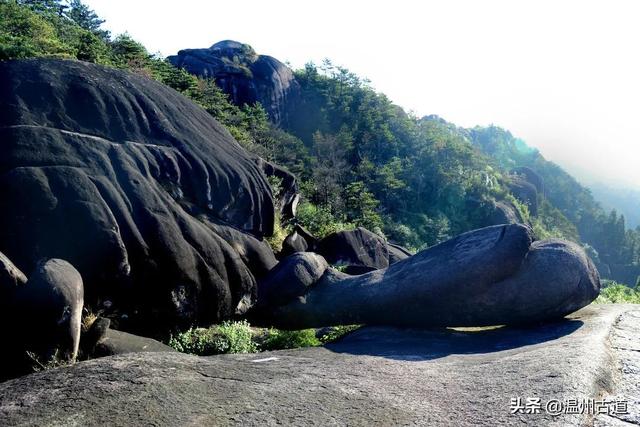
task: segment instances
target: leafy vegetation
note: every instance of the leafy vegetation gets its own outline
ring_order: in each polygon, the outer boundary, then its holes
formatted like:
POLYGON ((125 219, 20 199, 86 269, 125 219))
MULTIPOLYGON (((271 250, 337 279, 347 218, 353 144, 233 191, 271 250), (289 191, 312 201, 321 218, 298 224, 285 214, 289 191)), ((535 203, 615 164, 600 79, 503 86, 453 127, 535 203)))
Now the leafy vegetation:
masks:
POLYGON ((323 343, 316 337, 316 333, 315 329, 310 329, 291 331, 273 329, 269 329, 266 334, 261 347, 264 350, 269 350, 288 349, 319 346, 323 343))
POLYGON ((603 281, 603 287, 600 294, 594 303, 598 304, 609 303, 627 303, 640 304, 640 289, 636 284, 636 288, 632 288, 626 285, 618 283, 614 281, 603 281))
POLYGON ((170 338, 168 344, 175 349, 181 352, 199 355, 208 355, 228 353, 253 353, 258 351, 258 345, 254 342, 253 333, 249 324, 245 321, 238 322, 223 322, 222 324, 209 328, 191 328, 184 332, 175 335, 170 338))
MULTIPOLYGON (((113 37, 101 28, 102 20, 79 0, 0 0, 0 60, 46 56, 83 60, 127 70, 159 81, 191 98, 225 126, 240 144, 257 155, 286 167, 299 177, 303 197, 297 220, 320 237, 335 231, 363 226, 413 250, 433 245, 462 232, 485 225, 494 210, 496 201, 508 201, 531 224, 539 237, 561 237, 584 244, 598 265, 637 265, 640 261, 640 228, 628 230, 624 217, 615 211, 607 212, 596 202, 590 192, 559 167, 507 131, 495 126, 463 129, 434 116, 419 118, 407 113, 371 88, 368 81, 326 60, 320 65, 309 64, 295 73, 304 101, 291 112, 283 128, 274 127, 261 105, 234 105, 213 80, 198 78, 154 55, 126 34, 113 37), (544 196, 540 198, 537 216, 530 215, 526 206, 515 199, 508 189, 509 173, 513 167, 528 166, 541 175, 545 182, 544 196)), ((287 225, 277 223, 277 236, 270 238, 270 244, 277 250, 288 230, 287 225)), ((230 60, 242 69, 244 58, 255 58, 255 53, 247 45, 245 53, 230 60)))
POLYGON ((535 170, 545 180, 545 200, 542 204, 539 220, 544 229, 562 237, 589 245, 593 250, 590 254, 598 264, 616 265, 637 265, 640 261, 640 227, 633 230, 627 228, 624 216, 613 210, 607 213, 594 198, 589 189, 581 185, 559 166, 544 159, 538 151, 530 148, 522 141, 512 136, 509 132, 494 126, 486 128, 476 128, 465 131, 471 141, 485 152, 491 155, 491 161, 495 166, 503 169, 520 166, 527 166, 535 170))
POLYGON ((352 332, 360 328, 363 325, 338 325, 326 329, 326 331, 318 337, 322 343, 328 343, 337 341, 341 339, 352 332))
POLYGON ((183 332, 171 336, 168 343, 171 347, 181 352, 203 356, 216 354, 233 353, 252 353, 264 351, 309 347, 313 347, 336 341, 360 327, 360 325, 337 326, 328 328, 318 337, 315 329, 295 330, 291 331, 274 329, 253 328, 245 321, 238 322, 227 322, 207 328, 191 328, 183 332))

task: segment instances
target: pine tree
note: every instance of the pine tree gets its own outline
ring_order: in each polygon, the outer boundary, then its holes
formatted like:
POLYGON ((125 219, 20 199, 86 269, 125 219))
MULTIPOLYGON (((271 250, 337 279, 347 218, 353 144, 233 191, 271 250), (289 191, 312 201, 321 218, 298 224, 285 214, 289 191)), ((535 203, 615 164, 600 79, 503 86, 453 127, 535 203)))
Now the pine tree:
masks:
POLYGON ((105 21, 99 18, 95 12, 87 6, 82 3, 81 0, 71 0, 65 16, 70 19, 82 28, 91 32, 106 41, 110 40, 110 32, 100 28, 105 21))

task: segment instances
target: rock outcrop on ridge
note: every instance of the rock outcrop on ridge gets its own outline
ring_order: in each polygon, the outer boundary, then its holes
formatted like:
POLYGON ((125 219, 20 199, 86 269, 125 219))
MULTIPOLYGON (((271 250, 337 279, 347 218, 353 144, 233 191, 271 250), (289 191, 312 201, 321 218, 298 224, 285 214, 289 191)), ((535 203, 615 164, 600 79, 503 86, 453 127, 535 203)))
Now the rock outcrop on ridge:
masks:
POLYGON ((291 70, 284 64, 271 56, 263 55, 257 55, 249 45, 229 40, 225 40, 214 44, 209 48, 180 50, 177 55, 168 57, 169 61, 175 66, 186 69, 190 73, 206 78, 213 78, 217 83, 236 105, 251 104, 258 102, 264 107, 273 122, 277 125, 287 124, 289 110, 295 102, 300 93, 300 89, 291 70))

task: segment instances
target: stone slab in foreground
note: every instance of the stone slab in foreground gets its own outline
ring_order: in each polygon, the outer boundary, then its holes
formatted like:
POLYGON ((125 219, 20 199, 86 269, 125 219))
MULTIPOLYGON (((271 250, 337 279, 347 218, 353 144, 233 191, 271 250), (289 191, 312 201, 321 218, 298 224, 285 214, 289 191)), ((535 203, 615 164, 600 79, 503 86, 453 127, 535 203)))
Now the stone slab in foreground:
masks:
MULTIPOLYGON (((510 398, 540 397, 543 404, 550 399, 603 398, 625 390, 622 380, 639 372, 620 375, 621 359, 610 339, 622 324, 628 333, 640 332, 640 307, 635 305, 601 305, 587 307, 563 322, 532 328, 505 328, 486 331, 462 331, 440 330, 423 331, 382 328, 364 328, 330 348, 318 348, 245 355, 234 355, 203 358, 174 353, 136 353, 98 359, 13 380, 0 384, 0 425, 226 425, 230 424, 273 425, 280 423, 302 425, 387 425, 410 424, 450 425, 592 425, 595 417, 583 415, 510 414, 510 398)), ((629 411, 638 411, 637 403, 630 402, 629 411)))

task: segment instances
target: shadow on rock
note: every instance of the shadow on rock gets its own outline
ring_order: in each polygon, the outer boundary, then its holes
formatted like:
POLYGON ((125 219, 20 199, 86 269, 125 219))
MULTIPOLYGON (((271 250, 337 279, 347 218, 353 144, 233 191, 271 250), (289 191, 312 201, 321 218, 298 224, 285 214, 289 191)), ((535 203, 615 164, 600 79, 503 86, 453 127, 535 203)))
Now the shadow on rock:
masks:
POLYGON ((583 326, 584 322, 580 320, 566 319, 561 321, 529 327, 514 327, 506 326, 489 329, 460 328, 406 329, 386 327, 363 327, 339 341, 325 346, 331 351, 356 355, 366 355, 406 361, 423 361, 436 359, 452 355, 471 354, 483 354, 516 349, 549 342, 571 334, 583 326))

